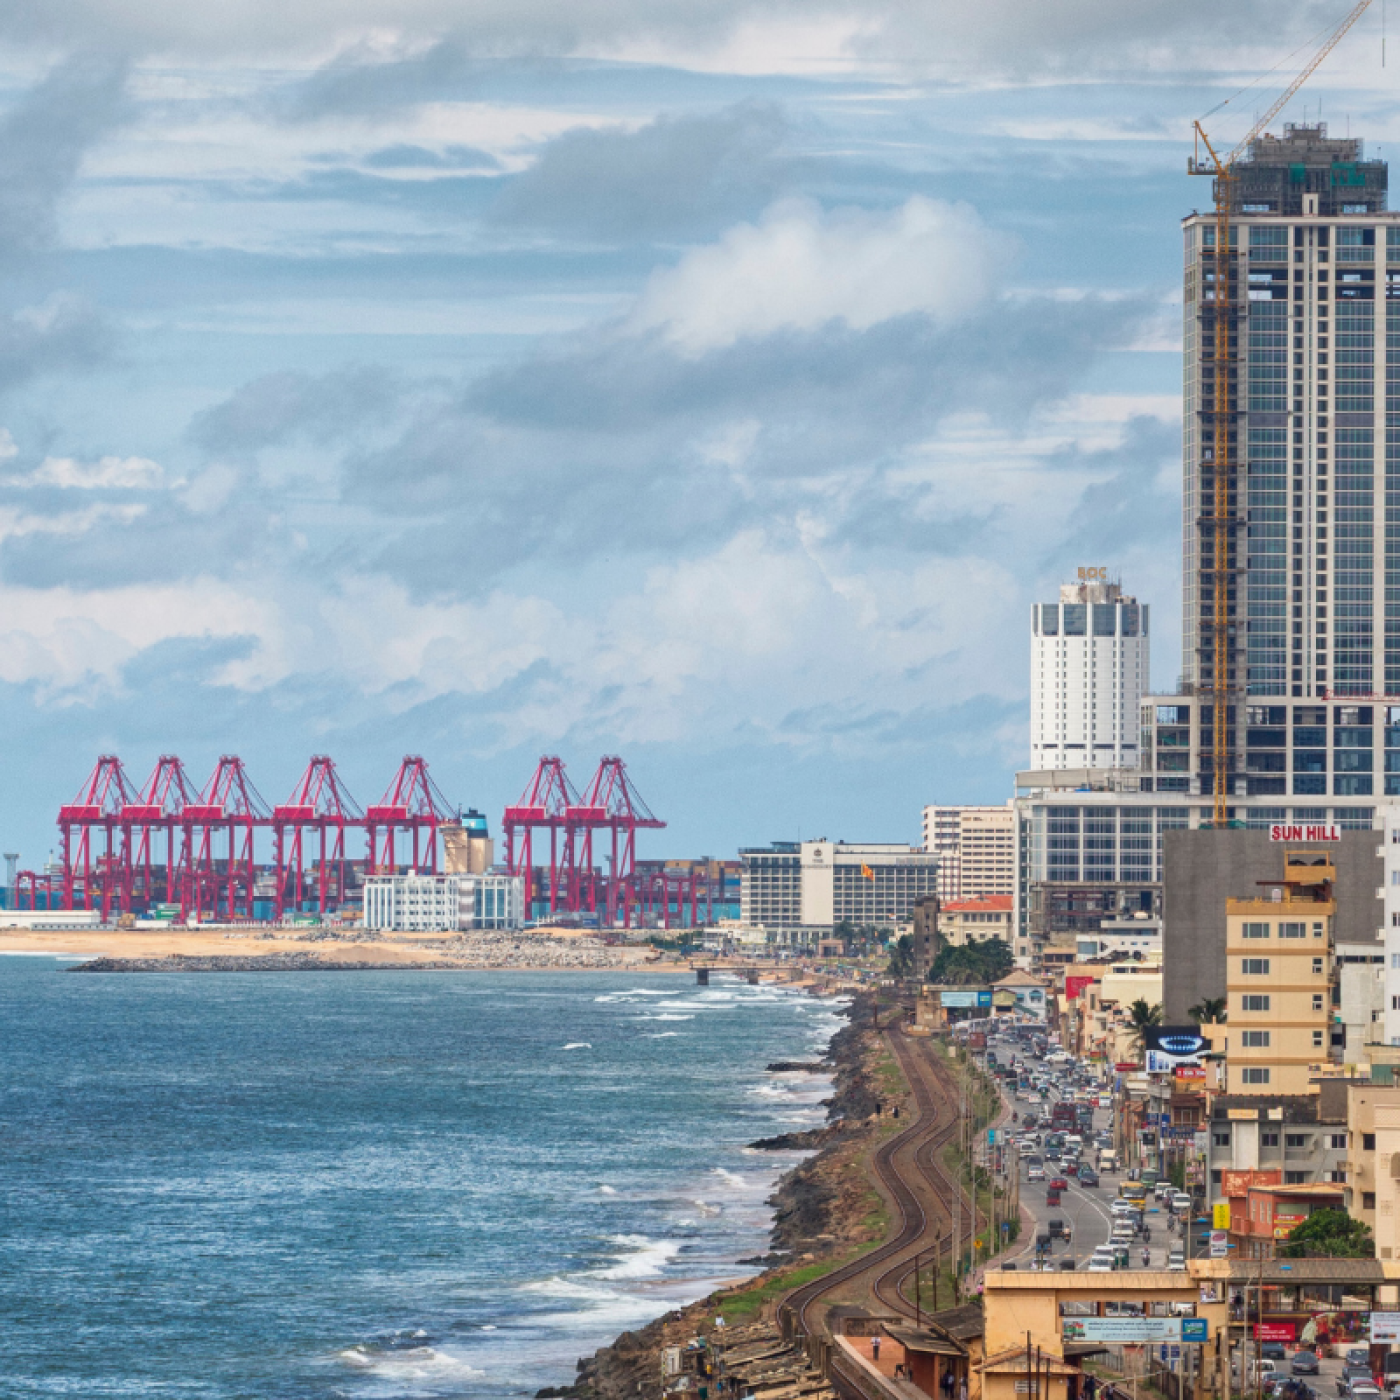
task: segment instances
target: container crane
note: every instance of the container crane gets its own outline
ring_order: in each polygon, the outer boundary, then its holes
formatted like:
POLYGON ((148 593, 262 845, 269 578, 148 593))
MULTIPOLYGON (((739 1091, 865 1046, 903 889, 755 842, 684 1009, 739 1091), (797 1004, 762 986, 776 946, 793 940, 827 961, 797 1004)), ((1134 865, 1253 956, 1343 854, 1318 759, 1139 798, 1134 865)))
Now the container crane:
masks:
POLYGON ((1235 572, 1230 565, 1230 547, 1239 521, 1230 501, 1235 484, 1230 438, 1236 414, 1232 402, 1230 338, 1236 327, 1234 261, 1230 247, 1233 166, 1367 10, 1372 0, 1359 0, 1292 82, 1229 152, 1221 157, 1198 119, 1194 122, 1195 150, 1188 162, 1188 174, 1214 177, 1215 236, 1209 294, 1204 286, 1202 296, 1212 303, 1214 368, 1212 408, 1206 415, 1212 420, 1212 477, 1210 526, 1213 560, 1211 639, 1213 662, 1210 690, 1212 701, 1212 751, 1213 825, 1219 829, 1227 825, 1231 748, 1227 713, 1235 688, 1230 684, 1229 595, 1235 572))

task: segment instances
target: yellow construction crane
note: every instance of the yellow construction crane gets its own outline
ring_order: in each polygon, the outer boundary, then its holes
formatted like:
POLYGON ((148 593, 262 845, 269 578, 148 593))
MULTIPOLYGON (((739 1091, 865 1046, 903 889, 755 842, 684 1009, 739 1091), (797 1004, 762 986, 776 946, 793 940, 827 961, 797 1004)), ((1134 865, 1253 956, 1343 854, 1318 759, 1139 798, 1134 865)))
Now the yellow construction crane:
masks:
MULTIPOLYGON (((1230 245, 1233 167, 1255 139, 1279 113, 1368 8, 1372 0, 1359 0, 1292 82, 1227 155, 1220 157, 1198 119, 1195 123, 1195 152, 1188 162, 1188 173, 1214 177, 1215 242, 1206 265, 1211 272, 1209 289, 1202 287, 1202 296, 1213 302, 1213 372, 1211 528, 1213 549, 1212 674, 1209 688, 1213 709, 1212 751, 1213 825, 1226 826, 1231 773, 1228 712, 1236 688, 1230 684, 1229 587, 1235 573, 1230 567, 1230 548, 1237 522, 1230 496, 1235 486, 1230 437, 1237 410, 1232 408, 1230 333, 1237 325, 1234 266, 1230 245)), ((1204 509, 1205 483, 1202 479, 1202 505, 1204 509)))

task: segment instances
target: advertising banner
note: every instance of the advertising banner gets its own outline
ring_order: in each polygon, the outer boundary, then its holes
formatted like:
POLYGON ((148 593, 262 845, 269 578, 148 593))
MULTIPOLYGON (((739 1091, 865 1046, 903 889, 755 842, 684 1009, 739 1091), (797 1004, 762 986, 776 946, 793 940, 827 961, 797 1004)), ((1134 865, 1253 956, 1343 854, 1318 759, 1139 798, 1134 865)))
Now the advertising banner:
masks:
POLYGON ((1172 1072, 1178 1065, 1199 1065, 1201 1055, 1208 1050, 1209 1044, 1194 1025, 1169 1027, 1163 1026, 1147 1028, 1144 1034, 1146 1065, 1147 1072, 1172 1072))
POLYGON ((1202 1342, 1208 1340, 1208 1325, 1205 1319, 1190 1318, 1133 1316, 1129 1317, 1064 1317, 1062 1336, 1064 1341, 1116 1344, 1202 1342))
POLYGON ((1175 1080, 1180 1084, 1186 1084, 1203 1083, 1206 1078, 1206 1068, 1202 1065, 1176 1065, 1173 1071, 1175 1080))
POLYGON ((1375 1343, 1391 1343, 1400 1342, 1400 1313, 1394 1312, 1373 1311, 1369 1314, 1370 1324, 1370 1340, 1375 1343))
POLYGON ((1091 976, 1079 975, 1067 975, 1065 979, 1065 994, 1066 1000, 1077 1000, 1086 986, 1093 985, 1098 979, 1091 976))
POLYGON ((1291 825, 1276 824, 1270 826, 1270 842, 1341 842, 1341 828, 1336 825, 1291 825))
POLYGON ((1228 1231, 1231 1223, 1231 1207, 1229 1201, 1218 1202, 1213 1205, 1212 1222, 1214 1229, 1228 1231))
POLYGON ((974 1008, 978 1006, 978 995, 977 991, 943 990, 940 995, 941 1005, 945 1008, 957 1009, 974 1008))
POLYGON ((1218 1230, 1213 1230, 1210 1235, 1209 1252, 1209 1257, 1213 1259, 1227 1258, 1229 1253, 1228 1233, 1218 1230))
POLYGON ((1292 1322, 1262 1322, 1256 1325, 1255 1332, 1257 1340, 1264 1342, 1278 1342, 1292 1345, 1296 1339, 1297 1325, 1292 1322))
POLYGON ((1278 1240, 1286 1239, 1294 1228, 1308 1218, 1310 1212, 1308 1208, 1295 1205, 1278 1205, 1275 1209, 1273 1223, 1273 1239, 1278 1240))

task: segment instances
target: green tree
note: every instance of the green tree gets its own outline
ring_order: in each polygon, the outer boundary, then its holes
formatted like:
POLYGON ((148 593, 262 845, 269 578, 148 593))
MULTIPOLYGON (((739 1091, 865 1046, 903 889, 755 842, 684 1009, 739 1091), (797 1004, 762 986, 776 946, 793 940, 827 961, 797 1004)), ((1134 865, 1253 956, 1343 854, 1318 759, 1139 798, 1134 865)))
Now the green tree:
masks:
POLYGON ((1145 1054, 1146 1031, 1162 1024, 1163 1009, 1160 1004, 1150 1005, 1143 999, 1137 999, 1129 1007, 1130 1024, 1133 1031, 1133 1041, 1140 1057, 1145 1054))
POLYGON ((1298 1258, 1374 1258, 1374 1244, 1369 1228, 1341 1209, 1325 1208, 1313 1212, 1290 1231, 1285 1243, 1278 1246, 1276 1253, 1279 1257, 1298 1258))
POLYGON ((901 936, 891 945, 887 974, 895 978, 907 979, 915 975, 913 937, 906 934, 901 936))
POLYGON ((1008 944, 1002 939, 988 939, 957 946, 945 945, 935 959, 929 973, 929 981, 941 985, 960 985, 989 984, 1007 975, 1014 967, 1014 957, 1008 944))
POLYGON ((1198 1025, 1208 1023, 1224 1023, 1227 1019, 1227 997, 1211 997, 1203 999, 1188 1009, 1188 1014, 1198 1025))

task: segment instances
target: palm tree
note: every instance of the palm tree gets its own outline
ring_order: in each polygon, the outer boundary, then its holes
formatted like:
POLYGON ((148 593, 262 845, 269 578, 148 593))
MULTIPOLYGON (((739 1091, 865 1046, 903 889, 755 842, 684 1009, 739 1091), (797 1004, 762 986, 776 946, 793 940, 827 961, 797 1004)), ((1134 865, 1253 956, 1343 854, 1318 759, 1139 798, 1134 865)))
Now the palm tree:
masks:
POLYGON ((1188 1015, 1199 1025, 1210 1023, 1224 1023, 1227 1019, 1227 999, 1223 997, 1207 997, 1188 1009, 1188 1015))
POLYGON ((1133 1031, 1133 1038, 1140 1058, 1145 1054, 1146 1030, 1161 1025, 1163 1013, 1161 1004, 1149 1006, 1145 1000, 1139 998, 1129 1006, 1130 1025, 1133 1031))

